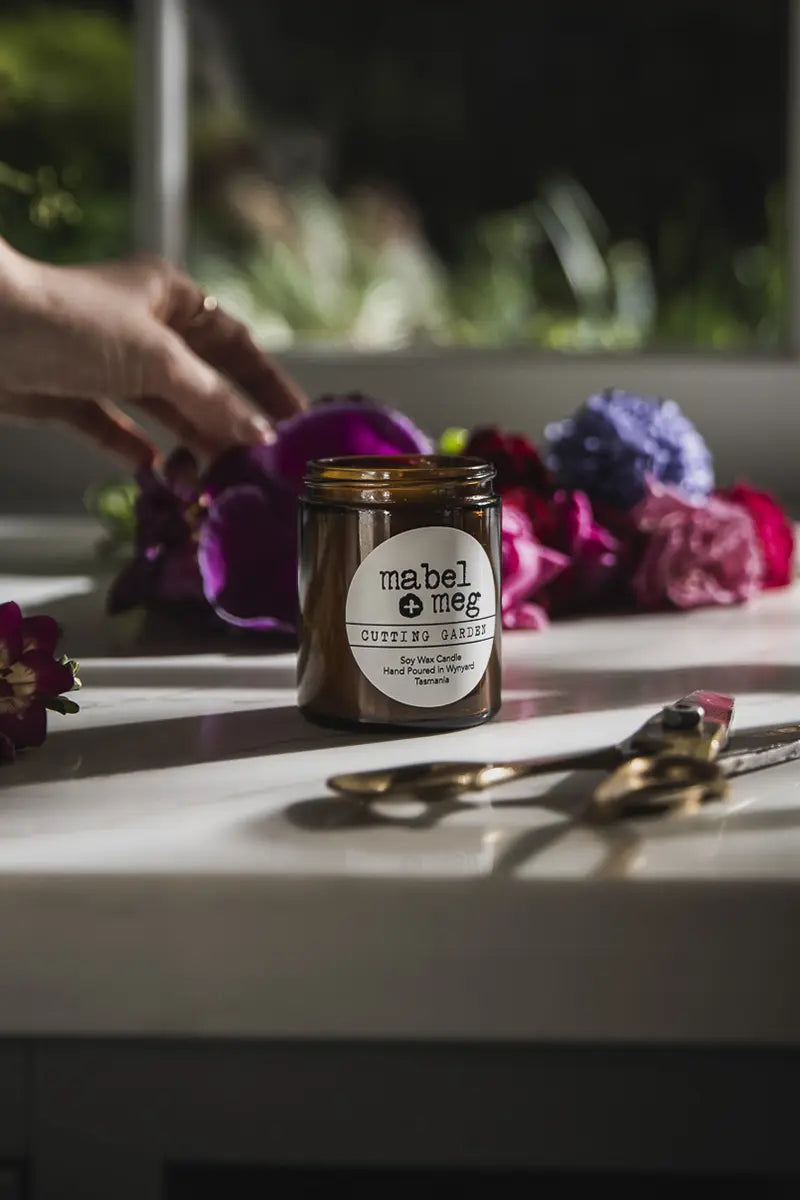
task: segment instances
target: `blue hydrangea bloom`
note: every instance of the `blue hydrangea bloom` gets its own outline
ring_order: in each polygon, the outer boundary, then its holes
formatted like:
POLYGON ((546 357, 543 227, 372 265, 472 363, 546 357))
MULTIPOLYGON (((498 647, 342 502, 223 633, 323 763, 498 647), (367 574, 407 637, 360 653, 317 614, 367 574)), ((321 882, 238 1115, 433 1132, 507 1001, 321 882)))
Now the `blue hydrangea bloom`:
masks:
POLYGON ((591 499, 625 509, 631 508, 643 498, 647 475, 681 489, 691 498, 699 500, 708 495, 714 487, 713 460, 704 439, 673 400, 642 396, 620 389, 608 389, 591 396, 574 415, 548 426, 545 433, 548 445, 547 462, 561 486, 586 492, 591 499))

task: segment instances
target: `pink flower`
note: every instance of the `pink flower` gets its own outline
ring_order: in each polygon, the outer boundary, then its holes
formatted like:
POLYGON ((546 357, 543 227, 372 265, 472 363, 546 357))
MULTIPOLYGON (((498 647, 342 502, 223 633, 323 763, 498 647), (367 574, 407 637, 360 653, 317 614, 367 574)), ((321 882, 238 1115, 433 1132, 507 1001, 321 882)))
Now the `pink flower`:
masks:
POLYGON ((777 502, 768 492, 758 490, 741 481, 730 488, 714 493, 717 497, 742 507, 748 512, 753 521, 761 543, 765 566, 762 587, 766 589, 785 587, 793 580, 794 572, 795 536, 793 524, 777 502))
POLYGON ((77 706, 62 695, 80 686, 75 673, 78 665, 68 659, 55 660, 53 654, 60 632, 54 619, 48 616, 39 616, 23 619, 19 606, 13 602, 0 604, 0 761, 14 760, 16 750, 42 744, 46 735, 46 712, 48 708, 64 713, 77 711, 77 706))
POLYGON ((657 609, 669 605, 682 609, 711 605, 729 605, 745 601, 758 591, 762 581, 764 562, 754 522, 744 508, 713 496, 703 503, 694 503, 679 491, 648 479, 644 499, 633 511, 634 522, 645 538, 643 553, 632 580, 632 588, 638 604, 645 609, 657 609))
POLYGON ((527 628, 539 630, 548 624, 547 614, 541 606, 531 602, 533 597, 567 566, 568 560, 565 556, 540 544, 535 537, 530 521, 524 512, 512 502, 504 500, 502 512, 502 608, 503 626, 507 629, 527 628))
POLYGON ((505 499, 524 511, 530 520, 537 540, 567 557, 567 565, 547 592, 546 603, 551 614, 573 612, 596 607, 610 597, 619 581, 624 548, 619 539, 595 519, 591 502, 585 492, 560 490, 549 496, 540 495, 525 487, 507 492, 505 499))

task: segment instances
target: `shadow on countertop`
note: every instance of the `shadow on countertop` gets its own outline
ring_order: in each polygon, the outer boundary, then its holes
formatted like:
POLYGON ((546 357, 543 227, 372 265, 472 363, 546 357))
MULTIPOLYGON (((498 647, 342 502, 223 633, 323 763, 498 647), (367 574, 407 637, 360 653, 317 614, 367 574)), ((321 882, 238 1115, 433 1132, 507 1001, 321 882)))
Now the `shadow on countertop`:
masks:
POLYGON ((514 697, 504 702, 498 720, 521 720, 535 717, 604 711, 650 704, 655 708, 698 689, 712 690, 738 698, 758 693, 798 694, 798 720, 800 720, 800 665, 761 663, 695 665, 664 668, 577 670, 544 666, 535 672, 529 683, 538 690, 529 697, 514 697))
POLYGON ((526 798, 502 799, 502 791, 488 802, 486 797, 475 800, 453 797, 422 805, 412 816, 407 803, 397 816, 389 816, 389 805, 365 805, 361 800, 331 794, 290 804, 282 811, 246 821, 247 837, 281 838, 280 825, 287 822, 293 830, 309 834, 332 834, 395 828, 424 833, 454 814, 480 808, 489 824, 508 809, 528 810, 532 817, 531 827, 511 835, 505 845, 501 846, 486 878, 525 879, 521 873, 577 829, 589 830, 600 848, 600 855, 575 882, 633 877, 648 844, 661 839, 695 839, 704 833, 787 833, 800 828, 800 811, 796 807, 763 809, 758 806, 730 809, 722 801, 689 816, 620 821, 610 825, 583 825, 579 816, 600 775, 594 772, 573 772, 556 780, 548 790, 526 798))
POLYGON ((291 651, 295 648, 294 639, 283 634, 246 632, 231 626, 206 626, 133 612, 111 617, 105 611, 105 585, 95 579, 92 591, 26 606, 29 612, 45 611, 56 619, 63 632, 62 643, 76 659, 150 659, 160 656, 194 656, 200 654, 223 654, 230 658, 291 651))
POLYGON ((409 735, 352 733, 320 729, 308 723, 295 706, 279 706, 140 721, 81 729, 74 719, 51 733, 43 747, 20 756, 17 762, 5 768, 0 776, 0 798, 3 784, 7 787, 65 780, 115 776, 136 772, 197 765, 331 748, 331 750, 409 735))
MULTIPOLYGON (((324 730, 309 724, 293 704, 179 717, 169 717, 82 728, 79 716, 61 724, 51 717, 49 739, 44 745, 1 773, 0 786, 72 778, 86 778, 311 750, 426 737, 426 733, 370 733, 324 730)), ((769 664, 748 664, 660 670, 583 672, 545 668, 537 675, 537 693, 505 702, 496 721, 506 723, 541 717, 605 711, 649 704, 655 707, 701 686, 738 695, 750 693, 798 693, 798 720, 800 716, 800 667, 769 664)), ((141 689, 177 686, 207 688, 243 687, 268 689, 293 687, 293 666, 266 658, 256 665, 193 665, 123 664, 116 684, 141 689)), ((114 664, 104 664, 96 676, 88 663, 83 684, 113 687, 114 664)))
MULTIPOLYGON (((110 688, 141 687, 253 688, 294 689, 294 662, 285 658, 295 649, 291 638, 226 630, 222 632, 183 630, 177 623, 150 621, 138 629, 133 618, 109 618, 104 611, 104 586, 98 584, 92 592, 43 604, 64 629, 63 646, 77 660, 106 659, 95 664, 87 660, 83 683, 110 688), (210 664, 191 660, 201 655, 221 655, 225 661, 210 664), (158 661, 166 657, 186 659, 182 663, 158 661)), ((749 693, 798 693, 800 719, 800 665, 757 662, 736 665, 731 663, 619 670, 563 668, 546 665, 521 668, 512 663, 506 673, 506 685, 517 691, 530 689, 530 697, 514 697, 505 702, 499 720, 511 720, 663 703, 700 687, 740 696, 749 693)))

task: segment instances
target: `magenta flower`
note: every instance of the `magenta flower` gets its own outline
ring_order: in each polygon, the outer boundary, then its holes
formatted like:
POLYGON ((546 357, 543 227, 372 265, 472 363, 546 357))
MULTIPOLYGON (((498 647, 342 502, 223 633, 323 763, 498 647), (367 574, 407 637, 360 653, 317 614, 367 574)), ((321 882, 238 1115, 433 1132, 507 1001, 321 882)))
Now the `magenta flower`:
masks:
POLYGON ((206 475, 205 483, 209 496, 207 517, 199 536, 199 562, 205 596, 219 616, 231 624, 256 630, 290 631, 296 626, 298 613, 297 581, 296 506, 307 463, 317 458, 345 455, 383 455, 430 452, 433 447, 425 435, 403 414, 381 407, 362 397, 328 398, 277 426, 275 441, 255 447, 233 449, 219 458, 206 475))
POLYGON ((298 614, 297 573, 297 496, 281 481, 265 473, 259 483, 226 488, 209 504, 207 517, 199 535, 198 560, 205 596, 219 617, 230 624, 259 631, 293 632, 298 614))
POLYGON ((48 708, 64 713, 77 711, 77 706, 62 695, 81 686, 76 676, 77 664, 67 658, 55 659, 54 652, 59 636, 58 624, 49 615, 23 618, 19 606, 13 602, 0 604, 0 761, 13 760, 18 749, 40 745, 46 737, 48 708))
POLYGON ((553 498, 553 507, 557 530, 553 544, 570 558, 570 569, 557 579, 552 598, 552 604, 572 611, 594 604, 612 590, 617 579, 622 547, 617 538, 595 520, 591 502, 585 492, 558 491, 553 498))
POLYGON ((605 603, 612 595, 619 581, 624 549, 618 538, 596 520, 591 502, 585 492, 560 490, 548 496, 537 493, 526 487, 508 492, 506 498, 527 514, 539 542, 557 551, 566 558, 568 564, 547 590, 546 605, 551 614, 573 612, 605 603))
POLYGON ((135 558, 120 573, 109 594, 109 611, 118 612, 136 605, 213 614, 230 624, 259 631, 291 631, 297 623, 297 579, 296 510, 306 464, 315 458, 345 455, 379 455, 429 453, 432 443, 406 416, 355 396, 328 399, 278 425, 272 442, 246 447, 235 447, 221 454, 201 476, 189 450, 177 450, 166 463, 162 477, 149 470, 140 478, 141 492, 136 505, 137 529, 135 558))
POLYGON ((430 454, 434 451, 431 441, 408 417, 398 411, 380 406, 365 397, 355 395, 341 398, 325 397, 312 407, 281 423, 277 428, 275 441, 265 448, 269 470, 300 492, 307 463, 318 458, 354 455, 430 454))
POLYGON ((644 500, 631 512, 636 525, 645 538, 643 553, 632 580, 632 588, 638 604, 644 609, 656 609, 670 605, 682 609, 711 605, 729 605, 743 602, 759 591, 764 571, 764 561, 754 523, 746 509, 713 495, 703 503, 692 503, 682 492, 648 479, 644 500))
POLYGON ((548 623, 547 613, 542 606, 533 602, 533 598, 569 564, 567 557, 541 544, 536 538, 528 516, 510 500, 504 498, 502 512, 502 616, 504 629, 543 629, 548 623))

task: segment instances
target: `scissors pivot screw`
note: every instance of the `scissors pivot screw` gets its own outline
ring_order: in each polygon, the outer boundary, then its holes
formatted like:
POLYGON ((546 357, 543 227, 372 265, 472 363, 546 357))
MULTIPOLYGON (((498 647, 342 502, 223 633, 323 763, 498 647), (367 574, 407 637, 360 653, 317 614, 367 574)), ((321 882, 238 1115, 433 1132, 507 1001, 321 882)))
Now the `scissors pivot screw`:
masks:
POLYGON ((702 724, 706 712, 701 705, 687 701, 679 701, 671 705, 665 707, 662 712, 662 723, 665 728, 672 729, 692 729, 702 724))

